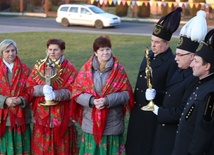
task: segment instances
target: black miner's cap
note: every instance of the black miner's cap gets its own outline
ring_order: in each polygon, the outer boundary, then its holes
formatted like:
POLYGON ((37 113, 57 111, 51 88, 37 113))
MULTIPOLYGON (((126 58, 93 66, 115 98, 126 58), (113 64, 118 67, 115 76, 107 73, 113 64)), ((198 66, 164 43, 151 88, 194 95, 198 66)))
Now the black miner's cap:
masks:
POLYGON ((202 10, 199 10, 196 15, 196 16, 192 18, 188 21, 186 23, 181 29, 180 32, 180 38, 178 43, 177 46, 178 49, 185 50, 189 52, 195 53, 197 48, 198 48, 200 42, 204 40, 207 33, 207 27, 206 16, 206 12, 202 10))
POLYGON ((195 54, 201 57, 207 62, 213 65, 214 65, 214 29, 213 29, 209 31, 205 37, 205 40, 200 43, 197 49, 195 54))
POLYGON ((178 28, 180 23, 182 8, 180 7, 176 8, 175 10, 164 16, 159 20, 155 26, 155 27, 153 31, 153 35, 163 39, 167 41, 169 41, 170 40, 172 35, 178 28))

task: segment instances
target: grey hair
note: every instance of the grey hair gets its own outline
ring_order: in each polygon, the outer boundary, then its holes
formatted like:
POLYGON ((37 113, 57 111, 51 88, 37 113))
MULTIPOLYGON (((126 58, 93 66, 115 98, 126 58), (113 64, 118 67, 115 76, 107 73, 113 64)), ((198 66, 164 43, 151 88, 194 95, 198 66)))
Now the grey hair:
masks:
POLYGON ((16 42, 10 39, 7 39, 3 40, 0 44, 0 53, 1 53, 6 50, 8 46, 13 45, 16 50, 17 53, 18 51, 16 42))

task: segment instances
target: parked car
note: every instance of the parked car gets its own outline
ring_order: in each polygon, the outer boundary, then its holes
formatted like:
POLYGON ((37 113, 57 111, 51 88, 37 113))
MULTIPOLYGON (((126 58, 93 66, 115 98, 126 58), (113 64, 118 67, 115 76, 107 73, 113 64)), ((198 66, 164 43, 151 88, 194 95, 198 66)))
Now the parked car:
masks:
POLYGON ((104 27, 111 27, 116 26, 121 24, 121 22, 120 17, 117 16, 113 14, 108 13, 97 7, 93 5, 87 4, 62 4, 64 5, 60 5, 57 11, 57 13, 56 22, 60 23, 64 26, 68 26, 72 24, 76 25, 80 25, 93 26, 99 29, 101 29, 104 27))

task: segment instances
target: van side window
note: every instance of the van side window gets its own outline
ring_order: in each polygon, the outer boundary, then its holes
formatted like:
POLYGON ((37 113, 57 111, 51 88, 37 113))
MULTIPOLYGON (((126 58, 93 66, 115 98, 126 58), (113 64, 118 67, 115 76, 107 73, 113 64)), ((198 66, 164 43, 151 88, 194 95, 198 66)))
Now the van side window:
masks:
POLYGON ((70 12, 74 13, 78 13, 78 7, 71 7, 69 11, 70 12))
POLYGON ((60 11, 67 12, 68 8, 69 7, 62 7, 60 10, 60 11))
POLYGON ((85 14, 90 15, 91 14, 87 9, 83 8, 81 8, 81 14, 85 14))

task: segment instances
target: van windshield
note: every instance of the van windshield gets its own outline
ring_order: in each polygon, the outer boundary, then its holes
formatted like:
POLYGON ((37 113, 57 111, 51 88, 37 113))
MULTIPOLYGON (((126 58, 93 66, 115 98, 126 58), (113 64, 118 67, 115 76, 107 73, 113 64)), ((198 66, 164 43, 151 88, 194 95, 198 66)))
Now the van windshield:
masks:
POLYGON ((103 10, 97 7, 89 7, 94 13, 99 14, 105 13, 103 10))

